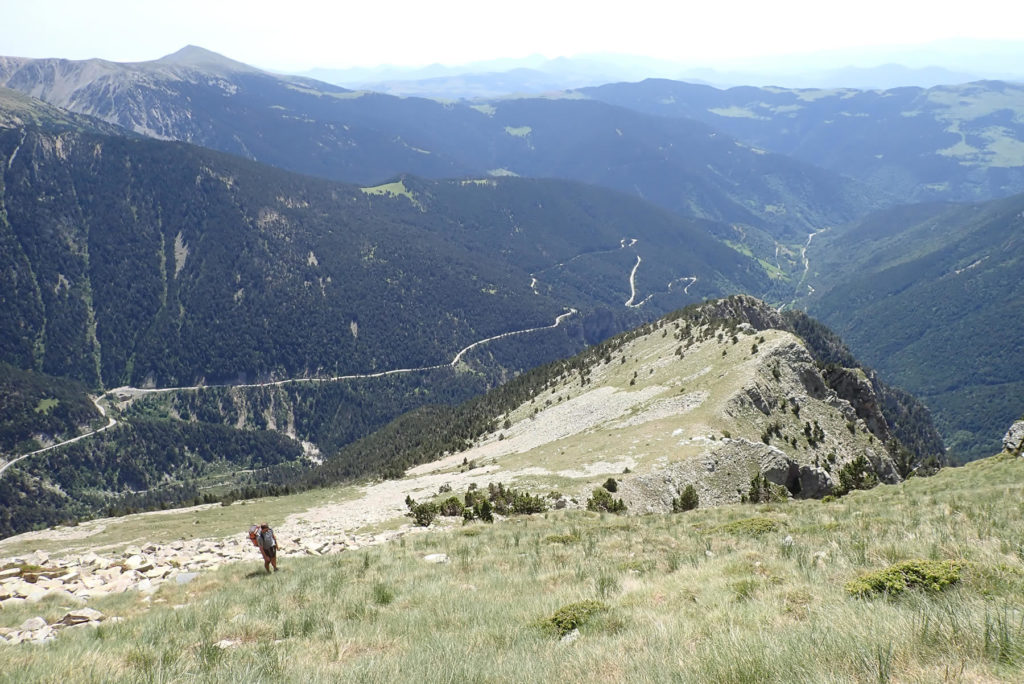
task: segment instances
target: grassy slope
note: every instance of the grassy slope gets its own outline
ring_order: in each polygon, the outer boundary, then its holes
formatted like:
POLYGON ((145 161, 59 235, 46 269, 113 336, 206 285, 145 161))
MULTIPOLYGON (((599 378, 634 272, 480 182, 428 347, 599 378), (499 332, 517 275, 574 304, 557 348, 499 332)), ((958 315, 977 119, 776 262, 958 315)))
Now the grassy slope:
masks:
MULTIPOLYGON (((938 476, 853 494, 834 503, 806 501, 760 507, 730 506, 671 516, 614 517, 580 512, 558 513, 405 538, 393 544, 330 557, 285 561, 280 575, 264 576, 257 562, 224 567, 185 586, 165 586, 147 603, 128 593, 97 605, 103 612, 130 617, 120 624, 67 632, 45 649, 25 646, 4 649, 5 673, 18 673, 19 681, 371 681, 943 681, 1020 681, 1024 667, 1024 548, 1016 531, 1024 526, 1024 460, 1002 457, 943 471, 938 476), (853 599, 842 586, 860 573, 908 558, 958 559, 967 562, 961 583, 936 596, 912 592, 900 598, 853 599), (586 599, 602 600, 609 608, 583 625, 577 642, 566 645, 539 624, 562 605, 586 599), (717 529, 721 524, 754 515, 777 521, 779 529, 754 538, 717 529), (450 564, 428 564, 421 557, 437 551, 449 554, 450 564), (224 638, 241 642, 225 650, 213 645, 224 638)), ((0 613, 2 624, 15 626, 34 613, 58 619, 64 608, 47 602, 0 613)))

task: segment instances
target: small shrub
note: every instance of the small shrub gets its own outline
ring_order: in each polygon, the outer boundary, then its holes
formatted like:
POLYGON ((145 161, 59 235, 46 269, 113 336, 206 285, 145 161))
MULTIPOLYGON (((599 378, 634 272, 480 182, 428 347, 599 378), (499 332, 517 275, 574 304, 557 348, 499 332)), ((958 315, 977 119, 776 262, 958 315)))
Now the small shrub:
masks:
POLYGON ((483 499, 476 509, 476 515, 482 522, 493 523, 493 510, 491 504, 487 499, 483 499))
POLYGON ((437 505, 431 502, 417 503, 412 498, 407 496, 405 503, 409 509, 408 515, 413 518, 416 525, 424 527, 428 527, 433 521, 438 513, 438 509, 437 505))
POLYGON ((842 467, 839 472, 839 484, 835 489, 833 493, 839 496, 845 495, 851 491, 871 489, 879 483, 871 462, 861 453, 853 460, 842 467))
POLYGON ((613 493, 617 492, 617 481, 613 478, 609 477, 606 481, 602 486, 609 492, 613 493))
POLYGON ((566 605, 560 608, 549 618, 544 623, 555 630, 559 637, 563 636, 584 624, 596 614, 608 610, 607 604, 596 600, 587 600, 566 605))
POLYGON ((677 513, 684 512, 696 509, 699 505, 699 497, 693 485, 688 484, 678 498, 673 499, 672 504, 672 509, 673 513, 677 513))
POLYGON ((779 523, 771 519, 760 517, 754 517, 735 521, 718 526, 712 531, 734 534, 741 534, 755 536, 772 532, 777 531, 780 527, 779 523))
POLYGON ((864 574, 846 584, 846 592, 858 597, 865 597, 875 594, 898 595, 909 589, 918 588, 928 592, 938 592, 960 581, 961 562, 955 561, 941 561, 916 559, 897 563, 885 569, 864 574))
POLYGON ((438 514, 445 516, 462 516, 465 510, 464 504, 456 496, 451 496, 440 504, 438 507, 438 514))
POLYGON ((750 487, 747 494, 743 497, 743 501, 749 503, 767 503, 785 501, 787 498, 784 487, 768 482, 761 473, 751 479, 750 487))
POLYGON ((618 514, 626 511, 626 506, 622 499, 614 499, 608 491, 602 488, 593 489, 592 495, 587 502, 587 509, 591 511, 601 512, 602 511, 618 514))

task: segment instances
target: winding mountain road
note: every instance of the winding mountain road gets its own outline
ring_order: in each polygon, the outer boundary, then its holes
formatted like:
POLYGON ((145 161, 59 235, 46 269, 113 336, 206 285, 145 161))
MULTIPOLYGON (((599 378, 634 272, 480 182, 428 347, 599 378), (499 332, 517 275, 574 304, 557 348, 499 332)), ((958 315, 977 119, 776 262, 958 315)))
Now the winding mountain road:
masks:
POLYGON ((311 378, 306 377, 247 384, 196 385, 191 386, 160 388, 140 388, 125 386, 111 389, 100 396, 91 399, 103 417, 108 417, 107 425, 91 432, 19 456, 0 465, 0 477, 11 466, 26 458, 68 445, 95 435, 117 425, 118 421, 114 417, 106 415, 106 411, 100 402, 113 394, 138 396, 150 394, 185 391, 194 391, 213 388, 259 388, 301 383, 316 383, 375 378, 398 374, 420 372, 450 367, 455 368, 466 354, 477 347, 491 342, 516 336, 557 328, 567 319, 579 312, 575 309, 571 308, 556 317, 553 324, 508 332, 492 336, 475 342, 461 349, 449 363, 410 368, 396 369, 373 373, 311 378))
MULTIPOLYGON (((579 312, 573 308, 568 308, 565 312, 557 316, 553 324, 502 333, 475 342, 458 351, 451 361, 447 363, 418 367, 395 369, 372 373, 344 375, 327 377, 302 377, 257 383, 204 385, 156 388, 142 388, 123 386, 111 389, 92 400, 102 415, 108 418, 107 425, 91 432, 21 455, 8 461, 0 460, 0 478, 8 468, 22 460, 88 438, 113 427, 119 423, 114 417, 108 416, 101 402, 111 395, 132 396, 173 392, 194 391, 215 388, 261 388, 303 383, 318 383, 377 378, 393 375, 428 371, 457 366, 465 355, 477 347, 499 340, 556 328, 569 318, 579 312)), ((618 249, 603 250, 581 254, 531 275, 530 288, 538 295, 536 275, 555 268, 563 267, 575 260, 587 256, 612 252, 635 247, 638 242, 637 238, 622 238, 618 249)), ((636 302, 636 274, 643 259, 637 254, 637 259, 630 273, 629 280, 631 295, 625 303, 625 307, 638 308, 652 299, 657 293, 648 294, 642 301, 636 302)), ((683 291, 687 295, 689 288, 698 281, 695 276, 686 276, 669 282, 666 290, 670 292, 675 284, 684 281, 689 281, 683 291)), ((816 232, 808 236, 808 246, 816 232)))

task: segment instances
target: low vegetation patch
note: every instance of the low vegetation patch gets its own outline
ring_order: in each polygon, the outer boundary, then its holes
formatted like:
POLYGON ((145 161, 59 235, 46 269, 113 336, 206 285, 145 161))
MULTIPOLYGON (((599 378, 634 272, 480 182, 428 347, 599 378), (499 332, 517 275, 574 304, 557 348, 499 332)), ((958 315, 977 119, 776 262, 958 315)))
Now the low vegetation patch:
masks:
POLYGON ((551 617, 546 620, 545 624, 554 629, 559 636, 563 636, 580 627, 598 613, 608 610, 608 605, 600 601, 591 599, 566 605, 558 609, 551 617))
POLYGON ((626 512, 627 507, 622 499, 614 499, 607 489, 601 488, 593 489, 592 495, 587 502, 587 509, 591 511, 600 512, 608 512, 618 514, 626 512))
POLYGON ((680 496, 672 500, 672 512, 677 513, 684 512, 696 509, 699 505, 699 497, 693 485, 689 484, 684 489, 680 496))
POLYGON ((918 560, 901 561, 882 570, 864 574, 846 584, 846 591, 854 596, 863 597, 879 594, 894 596, 915 588, 930 592, 938 592, 958 582, 963 564, 957 561, 918 560))
POLYGON ((768 518, 760 517, 754 517, 738 520, 720 525, 711 531, 729 534, 756 536, 776 531, 780 528, 780 524, 776 521, 768 518))

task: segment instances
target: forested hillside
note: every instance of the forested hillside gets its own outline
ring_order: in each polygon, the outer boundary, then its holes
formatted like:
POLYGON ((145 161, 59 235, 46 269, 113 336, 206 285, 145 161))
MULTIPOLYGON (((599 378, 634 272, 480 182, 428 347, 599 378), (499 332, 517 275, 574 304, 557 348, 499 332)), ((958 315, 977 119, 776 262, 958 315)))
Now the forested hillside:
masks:
POLYGON ((98 427, 106 423, 96 406, 89 399, 86 387, 79 382, 19 369, 0 361, 0 453, 23 453, 43 446, 35 440, 38 435, 58 441, 76 436, 81 430, 90 426, 98 427))
POLYGON ((996 198, 1018 192, 1024 187, 1024 130, 1019 113, 1024 107, 1024 89, 1019 84, 991 81, 927 88, 907 87, 881 91, 845 89, 830 90, 740 87, 723 90, 709 86, 652 78, 640 83, 618 83, 580 90, 587 97, 650 114, 704 122, 751 145, 810 163, 859 180, 876 190, 904 203, 942 200, 967 201, 996 198))
POLYGON ((930 405, 955 460, 972 460, 996 452, 1006 425, 1020 415, 1024 384, 1024 279, 1020 278, 1024 254, 1024 194, 973 205, 929 205, 898 208, 869 217, 862 222, 817 236, 808 252, 816 294, 805 301, 808 310, 836 329, 859 356, 930 405))
POLYGON ((762 267, 713 240, 699 223, 678 218, 642 202, 577 185, 510 179, 473 182, 407 181, 368 190, 298 176, 186 145, 21 127, 0 131, 0 155, 9 160, 0 178, 3 293, 10 304, 0 315, 1 359, 20 367, 81 380, 91 386, 144 385, 173 386, 301 376, 333 376, 448 363, 458 350, 478 340, 508 331, 548 325, 571 305, 586 315, 607 310, 607 331, 703 297, 736 290, 763 291, 769 282, 762 267), (645 260, 634 281, 645 310, 622 306, 631 298, 630 273, 638 258, 645 260))

